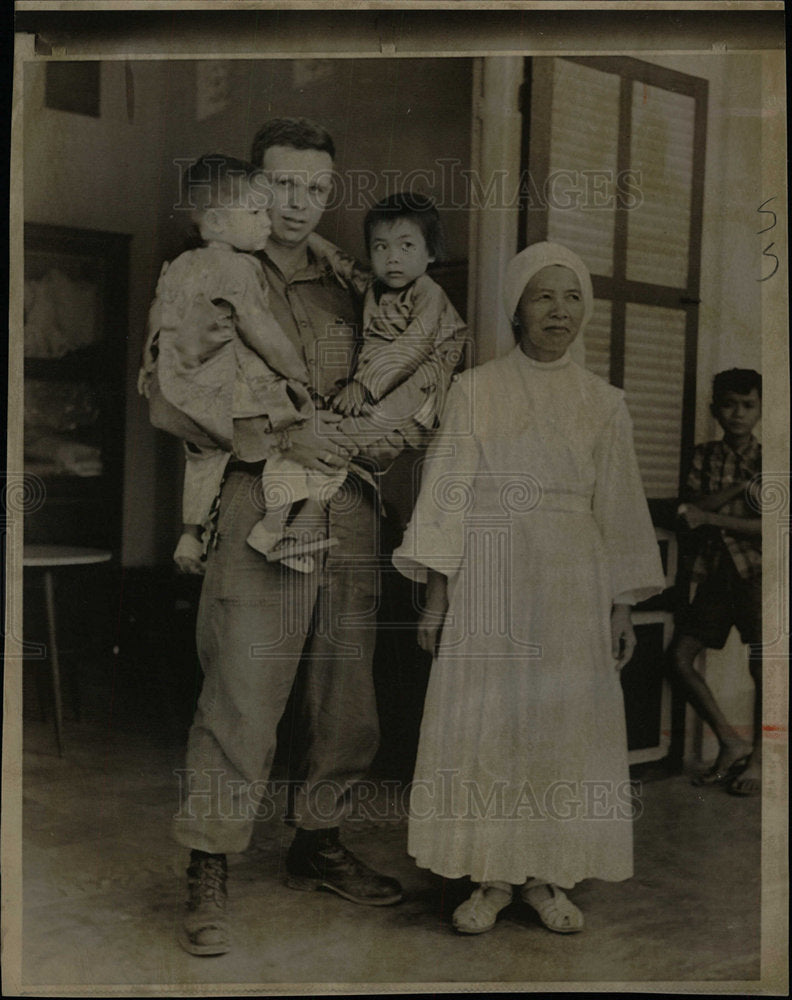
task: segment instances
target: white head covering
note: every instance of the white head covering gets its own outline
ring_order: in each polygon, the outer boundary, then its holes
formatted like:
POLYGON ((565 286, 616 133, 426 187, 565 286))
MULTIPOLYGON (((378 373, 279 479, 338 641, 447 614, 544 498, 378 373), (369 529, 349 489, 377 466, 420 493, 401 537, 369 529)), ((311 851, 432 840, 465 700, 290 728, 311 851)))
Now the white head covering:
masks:
POLYGON ((593 310, 593 291, 589 271, 579 256, 561 244, 546 242, 539 242, 528 247, 516 255, 507 266, 504 280, 503 299, 508 320, 511 324, 523 292, 531 278, 547 266, 558 265, 565 267, 574 272, 578 279, 583 299, 584 311, 579 331, 581 333, 592 316, 593 310))

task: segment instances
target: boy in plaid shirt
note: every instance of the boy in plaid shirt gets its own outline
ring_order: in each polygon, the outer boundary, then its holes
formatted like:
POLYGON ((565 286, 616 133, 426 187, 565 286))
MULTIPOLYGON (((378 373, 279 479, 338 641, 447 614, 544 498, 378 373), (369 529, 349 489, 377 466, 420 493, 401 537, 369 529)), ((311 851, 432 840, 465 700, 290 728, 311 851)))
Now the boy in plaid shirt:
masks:
POLYGON ((761 519, 757 501, 761 462, 761 445, 752 433, 761 416, 762 376, 754 370, 731 369, 714 376, 711 410, 724 432, 723 439, 703 443, 695 447, 680 513, 690 528, 695 530, 700 542, 692 576, 699 581, 695 597, 678 629, 674 665, 688 699, 702 719, 710 725, 719 742, 720 751, 713 766, 693 780, 698 785, 725 784, 733 794, 754 795, 761 789, 762 684, 761 677, 761 519), (749 667, 755 686, 753 745, 746 742, 726 720, 702 674, 695 668, 694 661, 703 648, 722 649, 733 625, 738 628, 742 641, 749 646, 749 667))

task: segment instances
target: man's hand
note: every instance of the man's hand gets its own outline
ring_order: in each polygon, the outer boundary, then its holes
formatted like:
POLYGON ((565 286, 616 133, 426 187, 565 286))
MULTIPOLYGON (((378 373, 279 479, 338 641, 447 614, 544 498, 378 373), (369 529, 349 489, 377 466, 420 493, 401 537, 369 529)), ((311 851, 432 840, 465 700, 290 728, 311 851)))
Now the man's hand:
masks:
POLYGON ((378 420, 374 417, 368 415, 361 417, 345 417, 339 427, 356 445, 358 454, 377 467, 379 471, 385 471, 407 446, 417 447, 423 441, 409 441, 399 429, 384 430, 378 420))
POLYGON ((289 447, 284 450, 284 454, 307 468, 326 473, 330 473, 347 468, 351 459, 359 452, 354 442, 337 426, 343 415, 318 409, 302 426, 288 430, 289 447))
POLYGON ((637 642, 631 619, 631 609, 629 604, 614 604, 611 616, 612 655, 616 663, 616 669, 621 670, 632 658, 637 642))

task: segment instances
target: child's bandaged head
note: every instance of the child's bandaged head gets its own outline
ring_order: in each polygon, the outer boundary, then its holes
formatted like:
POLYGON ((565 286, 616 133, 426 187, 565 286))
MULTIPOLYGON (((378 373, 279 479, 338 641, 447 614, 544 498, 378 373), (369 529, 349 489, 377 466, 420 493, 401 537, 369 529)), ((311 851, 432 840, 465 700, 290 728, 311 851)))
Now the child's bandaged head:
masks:
POLYGON ((516 311, 523 292, 531 279, 540 271, 548 266, 559 265, 569 269, 577 276, 584 305, 584 311, 578 334, 582 333, 593 312, 593 291, 589 271, 579 256, 561 244, 546 242, 539 242, 528 247, 516 255, 507 265, 503 287, 503 301, 509 322, 513 324, 516 311))

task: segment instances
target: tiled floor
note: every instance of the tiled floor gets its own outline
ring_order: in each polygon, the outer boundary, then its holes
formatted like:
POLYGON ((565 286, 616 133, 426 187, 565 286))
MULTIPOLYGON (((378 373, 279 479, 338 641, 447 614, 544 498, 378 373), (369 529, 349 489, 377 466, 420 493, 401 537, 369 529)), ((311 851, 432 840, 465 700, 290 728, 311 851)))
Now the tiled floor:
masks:
POLYGON ((229 859, 234 948, 227 956, 200 959, 180 950, 174 933, 184 895, 185 853, 169 840, 169 820, 177 801, 173 770, 181 765, 182 737, 176 727, 134 724, 116 712, 111 726, 107 706, 97 703, 79 724, 67 718, 64 758, 55 756, 52 726, 29 713, 25 721, 23 877, 24 881, 23 976, 26 992, 57 984, 62 995, 84 995, 94 987, 126 984, 125 995, 145 994, 147 984, 161 984, 164 993, 219 984, 247 984, 247 991, 278 991, 278 983, 526 983, 756 980, 759 975, 760 799, 737 799, 718 789, 695 789, 685 775, 642 785, 643 816, 635 823, 636 873, 631 881, 615 884, 590 881, 575 888, 574 897, 586 914, 586 931, 571 937, 549 934, 516 904, 504 911, 494 932, 473 938, 457 936, 448 923, 452 909, 470 889, 466 882, 448 883, 416 868, 406 853, 406 822, 402 819, 348 823, 343 840, 367 861, 402 881, 407 896, 402 904, 387 908, 361 908, 330 894, 293 892, 282 884, 283 861, 291 833, 277 818, 259 824, 251 849, 229 859))

